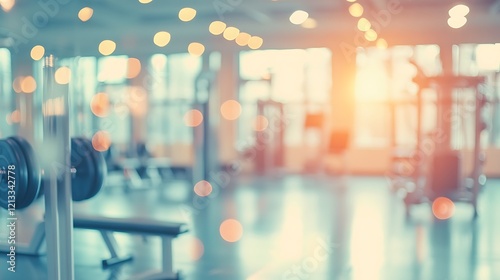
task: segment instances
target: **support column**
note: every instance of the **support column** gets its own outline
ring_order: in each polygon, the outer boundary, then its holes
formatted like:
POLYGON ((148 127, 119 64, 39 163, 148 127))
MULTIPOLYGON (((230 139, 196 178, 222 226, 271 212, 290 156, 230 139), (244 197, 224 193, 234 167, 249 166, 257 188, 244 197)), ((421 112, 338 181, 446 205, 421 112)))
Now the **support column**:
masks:
MULTIPOLYGON (((239 95, 238 97, 240 83, 239 70, 239 54, 231 51, 221 55, 221 66, 218 75, 218 91, 220 99, 220 106, 227 100, 239 100, 239 95)), ((238 152, 236 148, 238 124, 239 119, 233 120, 228 120, 222 117, 220 118, 219 140, 219 154, 222 165, 227 164, 238 158, 238 152)))
MULTIPOLYGON (((438 104, 437 109, 438 123, 437 132, 439 136, 439 140, 436 144, 437 151, 449 151, 452 147, 452 140, 453 112, 453 85, 442 84, 438 90, 438 104)), ((440 57, 442 65, 443 75, 446 76, 450 76, 454 75, 453 70, 453 50, 451 45, 440 45, 440 57)))
POLYGON ((137 76, 130 80, 130 86, 128 105, 129 103, 130 111, 131 138, 130 148, 135 156, 139 145, 140 144, 146 144, 148 133, 147 129, 148 127, 148 108, 150 96, 152 93, 153 77, 148 68, 148 61, 149 57, 145 56, 137 58, 141 61, 141 71, 137 76))

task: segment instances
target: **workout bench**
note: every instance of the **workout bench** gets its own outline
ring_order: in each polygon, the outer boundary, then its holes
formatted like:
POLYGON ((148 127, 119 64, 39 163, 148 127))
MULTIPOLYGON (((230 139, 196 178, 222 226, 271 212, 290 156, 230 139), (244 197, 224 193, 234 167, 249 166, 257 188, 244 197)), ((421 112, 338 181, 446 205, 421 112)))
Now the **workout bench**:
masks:
POLYGON ((92 216, 86 216, 74 215, 74 228, 99 230, 111 255, 111 259, 103 260, 103 267, 106 267, 132 260, 132 256, 119 256, 117 244, 112 232, 119 232, 143 235, 153 235, 160 236, 162 240, 162 271, 159 273, 134 277, 134 279, 179 279, 178 274, 173 271, 172 240, 179 235, 188 231, 185 224, 179 223, 167 223, 149 219, 137 218, 108 218, 92 216))
MULTIPOLYGON (((173 271, 172 240, 179 235, 188 231, 185 224, 181 223, 168 223, 155 220, 139 218, 109 218, 93 216, 74 215, 73 221, 74 228, 95 230, 99 230, 111 255, 110 259, 101 261, 104 268, 132 260, 132 255, 120 256, 118 250, 118 245, 113 235, 114 232, 119 232, 143 235, 155 235, 161 237, 162 241, 162 270, 158 273, 154 273, 150 272, 139 275, 135 275, 131 279, 139 279, 150 280, 154 279, 179 280, 179 274, 173 271)), ((30 244, 23 245, 17 245, 17 253, 28 255, 39 255, 44 254, 43 246, 45 237, 45 227, 44 222, 41 222, 36 229, 30 244)), ((0 251, 8 250, 7 243, 0 245, 0 251)))

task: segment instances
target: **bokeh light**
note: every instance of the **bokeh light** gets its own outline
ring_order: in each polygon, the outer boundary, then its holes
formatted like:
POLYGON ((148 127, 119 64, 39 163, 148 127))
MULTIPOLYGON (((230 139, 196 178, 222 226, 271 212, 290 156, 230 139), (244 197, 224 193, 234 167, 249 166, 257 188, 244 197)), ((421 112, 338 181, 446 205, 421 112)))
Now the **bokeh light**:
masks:
POLYGON ((195 194, 201 197, 205 197, 210 195, 212 192, 213 188, 211 184, 207 181, 204 180, 197 182, 194 187, 194 190, 195 194))
POLYGON ((303 23, 308 19, 309 15, 306 11, 301 10, 297 10, 290 15, 289 19, 292 24, 299 25, 303 23))
POLYGON ((37 86, 37 84, 33 76, 25 76, 21 82, 21 88, 22 92, 27 93, 32 93, 36 90, 37 86))
POLYGON ((267 129, 269 125, 269 121, 268 120, 265 116, 259 115, 255 118, 254 125, 254 130, 257 131, 263 131, 267 129))
POLYGON ((199 110, 193 109, 188 111, 187 111, 184 116, 184 122, 186 126, 191 127, 196 127, 200 125, 203 121, 203 115, 199 110))
POLYGON ((450 17, 465 17, 470 12, 470 8, 467 6, 463 4, 458 4, 451 8, 448 13, 450 17))
POLYGON ((81 9, 78 14, 78 18, 83 22, 90 20, 93 15, 93 9, 89 7, 85 7, 81 9))
POLYGON ((234 219, 228 219, 224 221, 223 221, 220 226, 220 234, 222 238, 226 241, 231 243, 239 241, 243 235, 243 228, 240 222, 234 219))
POLYGON ((251 37, 251 35, 245 32, 241 32, 235 40, 236 43, 240 46, 244 46, 248 44, 251 37))
POLYGON ((363 15, 364 9, 362 5, 358 3, 353 3, 349 8, 349 13, 354 17, 359 17, 363 15))
POLYGON ((178 15, 180 20, 186 22, 190 21, 195 18, 197 11, 194 9, 189 7, 185 7, 180 10, 178 15))
POLYGON ((106 117, 109 113, 110 106, 110 102, 108 94, 104 93, 98 93, 92 97, 90 104, 90 106, 92 113, 98 117, 106 117))
POLYGON ((15 0, 1 0, 0 3, 0 7, 1 7, 3 11, 8 12, 13 8, 16 2, 15 0))
POLYGON ((370 41, 374 41, 376 40, 378 36, 376 32, 372 29, 369 29, 369 30, 365 32, 364 36, 366 40, 370 41))
POLYGON ((385 39, 381 38, 379 38, 376 43, 376 46, 380 49, 387 49, 388 45, 387 41, 385 39))
POLYGON ((204 253, 204 246, 201 240, 197 238, 193 237, 190 243, 191 243, 191 260, 194 261, 200 260, 204 253))
POLYGON ((154 0, 137 0, 142 4, 148 4, 152 2, 154 0))
POLYGON ((450 27, 456 29, 463 27, 467 22, 467 18, 465 17, 450 17, 447 22, 450 27))
POLYGON ((45 49, 44 47, 40 45, 35 45, 31 50, 30 55, 32 59, 36 61, 41 60, 45 53, 45 49))
POLYGON ((433 201, 432 206, 432 211, 434 215, 437 219, 439 219, 443 220, 451 218, 453 215, 455 210, 455 206, 453 202, 449 198, 443 197, 438 197, 433 201))
POLYGON ((95 150, 102 152, 107 151, 111 145, 112 141, 111 140, 111 136, 109 132, 100 130, 102 131, 100 131, 96 132, 92 138, 92 144, 95 150))
POLYGON ((357 27, 359 30, 364 32, 369 30, 371 28, 371 24, 369 20, 363 17, 358 20, 357 27))
POLYGON ((99 47, 98 48, 100 53, 105 56, 111 55, 116 49, 116 44, 114 41, 110 40, 103 40, 99 45, 99 47))
POLYGON ((209 32, 214 35, 219 35, 223 33, 226 28, 226 24, 224 22, 218 21, 213 21, 209 26, 209 32))
POLYGON ((204 53, 205 49, 204 45, 200 43, 196 42, 194 42, 189 44, 188 49, 189 54, 193 55, 191 56, 196 56, 196 57, 200 56, 204 53))
POLYGON ((224 118, 228 120, 235 120, 239 118, 241 114, 242 110, 242 108, 239 102, 235 100, 227 100, 221 105, 221 109, 220 110, 223 117, 224 118))
POLYGON ((171 36, 169 32, 164 31, 160 31, 155 34, 153 40, 154 44, 160 47, 164 47, 170 42, 171 38, 171 36))
POLYGON ((24 78, 24 76, 19 76, 15 78, 12 85, 13 89, 16 93, 22 93, 22 89, 21 86, 22 81, 24 78))
POLYGON ((313 29, 317 27, 317 21, 315 19, 311 18, 308 18, 300 25, 304 28, 309 29, 313 29))
POLYGON ((58 68, 55 73, 55 79, 56 83, 63 85, 68 84, 71 80, 71 72, 70 68, 64 66, 59 68, 58 68))
POLYGON ((225 29, 223 33, 223 37, 227 40, 231 41, 236 39, 238 36, 240 32, 240 31, 238 28, 229 26, 225 29))
POLYGON ((17 109, 13 111, 10 116, 10 121, 13 123, 19 123, 21 120, 21 115, 19 110, 17 109))
POLYGON ((255 50, 261 48, 263 44, 263 39, 260 37, 256 36, 252 36, 249 41, 248 44, 249 48, 255 50))
POLYGON ((127 77, 128 79, 132 79, 136 77, 140 74, 141 70, 141 63, 139 59, 135 58, 129 58, 128 61, 127 77))

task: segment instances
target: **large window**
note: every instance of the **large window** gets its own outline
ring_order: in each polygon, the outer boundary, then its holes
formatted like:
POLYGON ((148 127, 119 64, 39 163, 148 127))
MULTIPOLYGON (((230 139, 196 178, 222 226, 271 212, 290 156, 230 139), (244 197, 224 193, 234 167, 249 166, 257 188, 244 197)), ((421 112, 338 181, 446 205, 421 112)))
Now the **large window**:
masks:
MULTIPOLYGON (((410 147, 415 145, 417 117, 416 106, 416 96, 417 88, 411 79, 416 75, 417 69, 410 61, 414 61, 428 77, 441 74, 441 64, 439 58, 439 47, 435 45, 422 45, 420 46, 399 46, 388 49, 368 48, 359 51, 357 57, 357 73, 355 89, 356 101, 356 112, 354 145, 361 147, 387 147, 393 145, 410 147)), ((425 95, 429 104, 424 107, 425 112, 423 121, 424 129, 428 131, 433 130, 435 123, 435 107, 431 105, 433 96, 432 90, 426 90, 431 92, 425 95)))
MULTIPOLYGON (((484 116, 488 125, 489 129, 487 133, 489 135, 485 139, 488 145, 500 147, 500 92, 499 88, 500 84, 500 43, 496 44, 467 44, 455 46, 454 51, 454 59, 455 72, 462 75, 473 76, 481 75, 487 77, 487 85, 482 88, 492 102, 486 109, 484 116)), ((470 143, 473 136, 473 114, 469 113, 464 119, 464 124, 468 130, 468 135, 467 139, 470 143)))
POLYGON ((285 103, 285 120, 287 124, 285 134, 285 145, 290 146, 301 145, 304 138, 304 124, 306 113, 313 111, 319 111, 323 113, 327 110, 331 84, 331 52, 327 49, 305 49, 249 51, 240 53, 240 74, 241 80, 239 97, 243 109, 238 125, 239 129, 238 134, 239 141, 250 144, 254 143, 254 123, 257 117, 257 100, 271 100, 285 103))
POLYGON ((195 82, 197 77, 201 70, 202 62, 201 58, 192 56, 186 53, 169 55, 157 54, 152 56, 149 62, 149 68, 151 88, 151 96, 148 120, 148 141, 152 144, 158 145, 182 143, 183 144, 191 144, 193 140, 193 132, 191 127, 186 126, 183 120, 185 114, 192 108, 195 101, 195 82))

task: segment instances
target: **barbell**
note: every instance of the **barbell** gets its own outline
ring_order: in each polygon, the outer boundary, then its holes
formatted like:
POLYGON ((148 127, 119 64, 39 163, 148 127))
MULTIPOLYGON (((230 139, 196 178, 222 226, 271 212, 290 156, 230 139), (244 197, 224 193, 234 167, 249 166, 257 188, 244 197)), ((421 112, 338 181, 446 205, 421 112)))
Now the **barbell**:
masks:
MULTIPOLYGON (((27 207, 43 194, 45 178, 45 172, 40 166, 34 150, 28 141, 18 136, 15 136, 0 140, 0 207, 7 209, 22 209, 27 207)), ((94 149, 90 140, 82 137, 71 138, 71 166, 68 171, 71 173, 72 201, 81 201, 91 198, 97 194, 102 187, 107 171, 106 163, 102 154, 94 149)))

